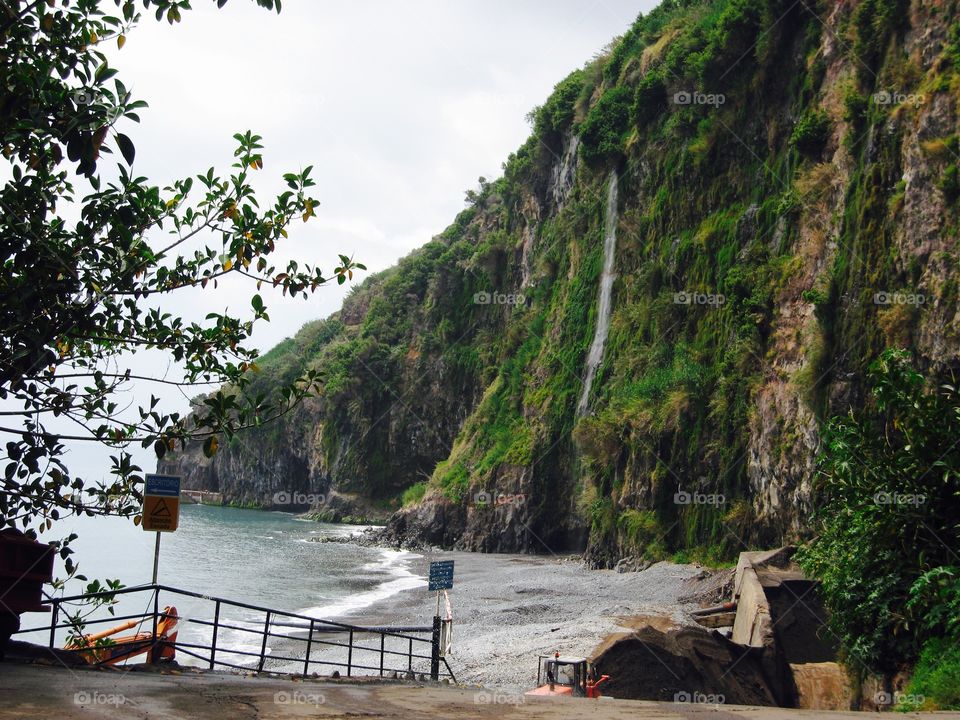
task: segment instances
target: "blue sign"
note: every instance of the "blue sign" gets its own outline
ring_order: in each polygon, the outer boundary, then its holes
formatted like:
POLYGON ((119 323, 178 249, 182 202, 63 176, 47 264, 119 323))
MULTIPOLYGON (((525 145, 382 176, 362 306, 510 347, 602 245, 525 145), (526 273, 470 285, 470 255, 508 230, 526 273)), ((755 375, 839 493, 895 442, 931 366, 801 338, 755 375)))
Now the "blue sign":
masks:
POLYGON ((445 561, 438 561, 430 563, 428 590, 435 591, 453 588, 454 560, 447 560, 445 561))
POLYGON ((145 475, 145 484, 144 495, 162 496, 169 497, 179 497, 180 493, 181 477, 177 476, 150 474, 145 475))

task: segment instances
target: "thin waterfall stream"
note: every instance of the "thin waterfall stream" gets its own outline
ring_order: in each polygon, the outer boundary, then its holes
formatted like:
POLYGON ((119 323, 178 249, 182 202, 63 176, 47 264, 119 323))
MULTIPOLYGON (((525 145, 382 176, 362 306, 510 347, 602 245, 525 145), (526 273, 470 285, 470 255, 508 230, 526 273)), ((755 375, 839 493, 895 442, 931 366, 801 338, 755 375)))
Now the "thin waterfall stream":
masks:
POLYGON ((587 357, 585 377, 581 396, 579 400, 576 413, 577 417, 583 416, 588 408, 590 393, 597 369, 602 359, 609 328, 611 309, 612 286, 616 276, 614 269, 616 242, 618 187, 618 176, 614 169, 609 178, 604 230, 604 257, 599 292, 597 318, 594 337, 587 357))

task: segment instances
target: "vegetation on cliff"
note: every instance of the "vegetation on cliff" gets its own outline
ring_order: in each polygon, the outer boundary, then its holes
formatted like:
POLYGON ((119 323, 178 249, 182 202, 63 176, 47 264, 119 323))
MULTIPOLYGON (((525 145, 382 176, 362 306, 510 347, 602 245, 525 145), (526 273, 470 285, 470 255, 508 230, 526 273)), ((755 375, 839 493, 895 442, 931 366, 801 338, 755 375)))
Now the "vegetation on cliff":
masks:
MULTIPOLYGON (((804 532, 812 505, 811 482, 821 420, 863 402, 865 370, 884 348, 915 345, 922 370, 942 374, 955 360, 956 279, 951 260, 957 207, 942 182, 954 160, 957 78, 949 13, 913 13, 941 44, 911 40, 907 14, 882 3, 808 8, 765 0, 718 0, 711 2, 665 2, 594 59, 562 81, 544 105, 531 113, 533 135, 504 165, 504 176, 468 194, 469 206, 448 229, 392 269, 364 282, 336 317, 314 323, 263 358, 263 386, 311 367, 326 373, 325 397, 303 418, 318 430, 307 447, 292 450, 310 466, 299 473, 306 484, 351 490, 406 506, 398 532, 460 547, 543 551, 586 546, 590 560, 605 565, 627 555, 725 558, 750 545, 775 543, 804 532), (574 416, 593 325, 602 252, 604 187, 611 166, 620 170, 619 232, 611 329, 585 418, 574 416), (522 507, 475 502, 478 493, 522 495, 522 507), (444 523, 430 520, 442 504, 444 523)), ((249 435, 253 444, 283 442, 283 427, 249 435)), ((209 470, 196 481, 215 482, 209 470)))

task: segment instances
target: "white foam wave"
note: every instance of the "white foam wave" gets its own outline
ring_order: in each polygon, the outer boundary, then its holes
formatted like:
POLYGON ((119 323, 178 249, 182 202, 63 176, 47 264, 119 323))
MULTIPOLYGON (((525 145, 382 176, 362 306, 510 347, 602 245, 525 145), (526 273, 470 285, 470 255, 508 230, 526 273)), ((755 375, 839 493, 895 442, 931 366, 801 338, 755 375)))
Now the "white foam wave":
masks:
POLYGON ((301 610, 299 614, 319 619, 334 619, 353 614, 376 603, 389 598, 403 591, 423 586, 426 582, 425 578, 409 570, 409 562, 420 556, 405 550, 382 550, 380 558, 364 565, 363 569, 369 571, 380 571, 389 573, 392 577, 370 590, 342 598, 326 604, 301 610))

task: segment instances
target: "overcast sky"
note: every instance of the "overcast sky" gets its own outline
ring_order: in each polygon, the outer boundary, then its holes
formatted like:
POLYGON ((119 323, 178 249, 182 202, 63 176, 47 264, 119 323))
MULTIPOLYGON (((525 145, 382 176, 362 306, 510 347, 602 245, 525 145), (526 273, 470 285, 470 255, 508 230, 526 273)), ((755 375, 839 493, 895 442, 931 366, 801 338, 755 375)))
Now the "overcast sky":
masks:
MULTIPOLYGON (((530 134, 524 115, 547 98, 554 85, 593 56, 655 4, 649 0, 342 0, 284 0, 281 15, 260 9, 252 1, 234 0, 219 12, 210 0, 198 0, 177 26, 144 17, 121 51, 110 51, 112 62, 135 97, 149 102, 139 126, 124 127, 137 146, 136 171, 160 185, 213 167, 228 171, 235 143, 231 134, 250 129, 264 136, 265 167, 257 180, 265 193, 281 191, 280 174, 313 164, 319 217, 291 231, 290 241, 277 253, 332 270, 338 253, 352 255, 374 272, 385 268, 444 229, 464 206, 463 195, 482 175, 492 179, 501 174, 501 164, 530 134)), ((306 323, 337 310, 347 289, 333 285, 304 302, 263 293, 273 322, 259 325, 253 344, 265 351, 306 323)), ((246 315, 253 288, 228 285, 216 293, 198 293, 172 302, 167 309, 189 315, 227 308, 246 315)), ((91 480, 105 476, 110 452, 90 445, 71 451, 70 470, 91 480)), ((158 373, 165 366, 158 354, 139 357, 138 370, 158 373)), ((167 410, 185 410, 186 400, 177 395, 164 398, 167 410)), ((152 452, 136 453, 146 471, 154 470, 152 452)))

